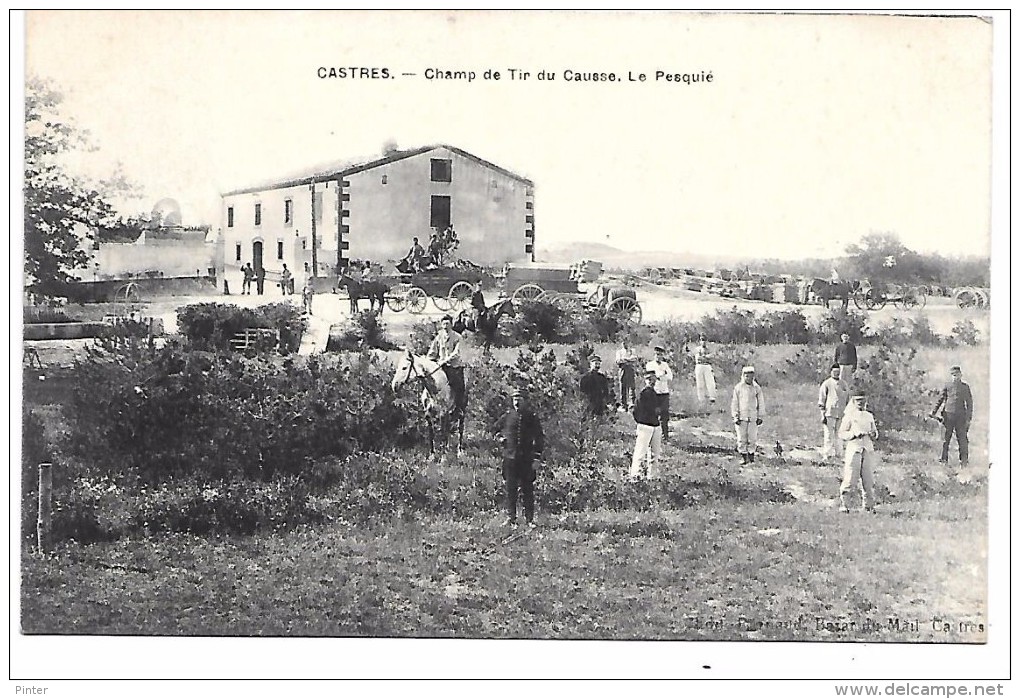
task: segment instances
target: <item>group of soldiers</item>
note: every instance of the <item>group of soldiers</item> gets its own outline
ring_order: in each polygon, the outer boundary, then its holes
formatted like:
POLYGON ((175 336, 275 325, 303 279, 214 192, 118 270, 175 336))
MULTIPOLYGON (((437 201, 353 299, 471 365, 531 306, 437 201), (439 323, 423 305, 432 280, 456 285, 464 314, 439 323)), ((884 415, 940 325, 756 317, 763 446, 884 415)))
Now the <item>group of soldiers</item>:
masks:
POLYGON ((421 245, 418 237, 413 237, 411 246, 407 254, 402 260, 412 272, 419 272, 430 267, 442 267, 459 245, 459 239, 452 223, 441 231, 433 227, 427 247, 421 245))
MULTIPOLYGON (((656 477, 663 444, 669 441, 670 393, 674 376, 663 345, 654 346, 654 357, 643 362, 625 338, 616 352, 620 401, 614 401, 613 381, 601 370, 602 359, 593 353, 578 385, 591 415, 606 415, 614 407, 621 412, 631 412, 637 426, 629 474, 631 479, 656 477), (639 391, 635 381, 639 372, 644 382, 639 391)), ((866 395, 853 380, 858 368, 857 349, 845 333, 835 350, 829 374, 819 385, 817 402, 822 428, 821 460, 843 459, 843 475, 839 491, 840 511, 850 512, 850 492, 860 489, 863 510, 873 511, 875 504, 874 486, 875 444, 878 434, 875 417, 868 409, 866 395)), ((541 461, 544 444, 542 425, 520 389, 513 389, 511 407, 500 419, 497 429, 502 447, 508 523, 516 527, 518 499, 523 501, 526 522, 533 526, 535 463, 541 461)), ((759 429, 766 416, 764 393, 752 365, 742 367, 740 378, 732 390, 730 408, 736 439, 736 451, 744 465, 754 463, 759 429)), ((951 438, 956 435, 961 465, 968 465, 968 431, 973 412, 971 388, 962 381, 962 369, 954 365, 930 417, 941 420, 945 431, 940 461, 947 464, 951 438)), ((452 317, 445 316, 427 354, 441 365, 459 402, 465 393, 464 370, 460 355, 460 335, 452 329, 452 317)), ((692 354, 695 365, 694 377, 699 404, 713 406, 717 398, 716 382, 706 338, 701 336, 692 354)))
MULTIPOLYGON (((859 487, 863 509, 872 511, 875 503, 874 489, 875 439, 879 438, 875 418, 867 408, 867 395, 853 380, 858 367, 857 351, 848 334, 843 334, 836 348, 829 374, 819 386, 818 405, 822 427, 821 460, 843 459, 843 476, 840 488, 840 508, 849 513, 849 494, 859 487)), ((670 384, 674 375, 665 360, 665 349, 659 345, 654 348, 655 358, 645 364, 643 370, 644 386, 636 393, 635 378, 641 363, 625 339, 616 353, 620 394, 618 409, 622 412, 632 411, 636 426, 636 436, 629 475, 633 479, 655 476, 662 446, 668 439, 670 384)), ((755 367, 748 365, 742 368, 741 377, 732 390, 730 408, 736 439, 736 451, 743 464, 754 463, 759 429, 766 416, 764 392, 755 378, 755 367)), ((956 435, 961 465, 967 466, 969 456, 968 431, 973 412, 973 403, 970 387, 962 381, 962 369, 954 365, 950 370, 950 378, 931 414, 943 424, 944 432, 940 463, 948 463, 950 441, 956 435)), ((601 359, 595 355, 579 384, 591 414, 604 414, 613 403, 612 382, 601 370, 601 359)), ((699 403, 714 404, 717 396, 714 373, 705 337, 701 336, 693 354, 695 365, 694 379, 699 403)), ((777 454, 781 454, 781 445, 777 442, 777 454)))

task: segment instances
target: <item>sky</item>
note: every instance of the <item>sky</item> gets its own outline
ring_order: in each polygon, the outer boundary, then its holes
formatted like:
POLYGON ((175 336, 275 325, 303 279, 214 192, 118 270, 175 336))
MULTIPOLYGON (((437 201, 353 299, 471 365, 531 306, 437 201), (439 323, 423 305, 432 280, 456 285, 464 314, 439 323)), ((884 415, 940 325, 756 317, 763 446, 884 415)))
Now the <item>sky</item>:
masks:
POLYGON ((746 14, 415 12, 89 12, 29 12, 26 21, 26 71, 51 80, 65 92, 65 113, 89 132, 96 150, 74 166, 103 176, 119 165, 143 196, 120 206, 143 212, 164 196, 180 201, 185 224, 220 226, 219 194, 336 160, 379 156, 387 140, 407 149, 433 143, 452 144, 534 180, 538 246, 588 240, 626 249, 793 259, 835 256, 869 232, 894 232, 912 249, 955 255, 988 255, 991 235, 992 25, 976 18, 746 14), (391 79, 320 78, 320 68, 388 68, 391 79), (616 73, 618 82, 566 81, 564 71, 616 73), (426 79, 429 70, 474 71, 473 81, 426 79), (686 83, 655 78, 657 69, 668 75, 712 76, 712 80, 686 83), (510 79, 510 67, 531 72, 528 80, 510 79), (500 71, 500 81, 484 79, 486 69, 500 71), (556 75, 552 81, 537 79, 542 70, 556 75))

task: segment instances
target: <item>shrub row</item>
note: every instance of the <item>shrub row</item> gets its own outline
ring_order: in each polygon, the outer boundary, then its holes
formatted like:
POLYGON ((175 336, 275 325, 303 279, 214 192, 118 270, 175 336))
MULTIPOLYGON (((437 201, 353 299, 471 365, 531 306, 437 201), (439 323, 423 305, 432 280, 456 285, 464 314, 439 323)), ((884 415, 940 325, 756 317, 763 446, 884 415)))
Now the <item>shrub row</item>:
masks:
POLYGON ((299 349, 302 337, 307 325, 301 310, 292 304, 280 302, 252 308, 244 308, 228 304, 208 303, 189 305, 178 310, 178 323, 180 330, 194 349, 209 351, 229 350, 232 337, 248 328, 263 328, 280 331, 280 353, 293 353, 299 349))

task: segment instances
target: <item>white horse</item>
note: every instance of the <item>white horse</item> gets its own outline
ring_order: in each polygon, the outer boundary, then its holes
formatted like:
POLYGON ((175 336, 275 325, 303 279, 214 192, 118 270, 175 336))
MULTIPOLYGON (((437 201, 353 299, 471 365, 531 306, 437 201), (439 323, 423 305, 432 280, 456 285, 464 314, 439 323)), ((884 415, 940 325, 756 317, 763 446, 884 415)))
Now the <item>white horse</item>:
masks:
POLYGON ((421 388, 420 401, 426 417, 431 453, 435 453, 435 435, 434 426, 437 422, 445 442, 456 419, 458 435, 457 449, 459 454, 462 447, 466 406, 457 404, 449 381, 440 364, 424 356, 413 354, 408 348, 399 360, 390 386, 395 392, 407 383, 421 388))

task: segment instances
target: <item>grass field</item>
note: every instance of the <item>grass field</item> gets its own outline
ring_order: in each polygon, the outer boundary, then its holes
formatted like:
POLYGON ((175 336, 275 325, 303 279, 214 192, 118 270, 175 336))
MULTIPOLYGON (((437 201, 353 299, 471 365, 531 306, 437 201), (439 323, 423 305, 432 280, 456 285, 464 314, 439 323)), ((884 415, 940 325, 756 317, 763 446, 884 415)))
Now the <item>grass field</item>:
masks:
MULTIPOLYGON (((388 636, 434 637, 983 642, 987 632, 988 363, 986 346, 957 350, 925 349, 919 359, 937 386, 950 362, 962 364, 976 399, 970 470, 937 465, 938 430, 882 434, 878 512, 840 514, 836 501, 841 467, 811 457, 821 438, 815 404, 818 385, 771 375, 765 388, 770 413, 758 440, 765 453, 754 465, 741 466, 734 456, 727 401, 737 370, 719 366, 720 402, 712 413, 696 410, 690 376, 675 381, 673 443, 665 449, 663 477, 654 483, 623 481, 633 441, 631 417, 617 414, 605 424, 609 447, 598 467, 613 484, 609 499, 581 509, 550 511, 543 504, 544 473, 537 483, 539 529, 505 545, 501 503, 494 497, 487 508, 356 526, 343 521, 246 537, 161 536, 87 545, 65 541, 49 554, 22 554, 22 631, 28 633, 388 636), (630 507, 636 491, 652 488, 675 495, 675 508, 630 507), (769 449, 778 439, 786 448, 782 459, 769 449)), ((496 462, 448 459, 422 468, 443 470, 445 482, 495 477, 496 462)), ((756 348, 756 362, 776 367, 795 347, 756 348)), ((25 396, 56 411, 60 390, 25 396)), ((609 359, 612 346, 596 348, 609 359)), ((507 359, 517 351, 499 350, 507 359)))

